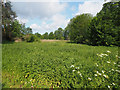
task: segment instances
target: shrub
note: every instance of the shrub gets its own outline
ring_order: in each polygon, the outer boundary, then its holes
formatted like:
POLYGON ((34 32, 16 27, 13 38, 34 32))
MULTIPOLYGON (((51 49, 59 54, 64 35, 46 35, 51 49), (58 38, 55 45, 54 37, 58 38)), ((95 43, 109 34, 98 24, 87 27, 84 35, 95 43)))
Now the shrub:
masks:
POLYGON ((36 42, 40 41, 36 35, 28 35, 25 37, 25 41, 27 42, 31 42, 38 41, 36 42))

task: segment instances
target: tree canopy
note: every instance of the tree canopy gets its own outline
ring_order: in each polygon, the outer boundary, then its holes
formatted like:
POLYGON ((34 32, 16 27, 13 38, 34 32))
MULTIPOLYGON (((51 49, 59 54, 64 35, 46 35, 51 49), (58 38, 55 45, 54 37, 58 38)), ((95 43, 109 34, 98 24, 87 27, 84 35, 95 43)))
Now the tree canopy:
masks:
POLYGON ((120 33, 120 23, 119 25, 120 21, 120 2, 109 2, 105 4, 104 3, 102 10, 98 13, 96 17, 93 18, 91 24, 90 22, 89 32, 89 36, 90 44, 93 45, 118 45, 119 42, 118 33, 120 33))
POLYGON ((70 39, 71 41, 79 43, 84 43, 86 39, 88 26, 92 18, 92 15, 90 14, 80 14, 82 15, 78 15, 70 20, 70 22, 67 27, 69 31, 70 39))
POLYGON ((32 29, 29 27, 27 27, 26 29, 25 24, 20 24, 18 20, 15 18, 17 17, 16 12, 15 13, 12 9, 12 6, 10 1, 6 1, 8 2, 2 2, 2 37, 3 41, 6 40, 12 40, 16 37, 22 37, 23 35, 32 34, 32 29))

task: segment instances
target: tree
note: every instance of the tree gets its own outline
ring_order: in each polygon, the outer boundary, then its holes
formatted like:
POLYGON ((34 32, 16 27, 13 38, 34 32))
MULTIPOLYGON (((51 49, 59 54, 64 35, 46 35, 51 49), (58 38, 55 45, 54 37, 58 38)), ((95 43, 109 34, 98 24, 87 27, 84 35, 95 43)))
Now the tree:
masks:
POLYGON ((10 28, 12 31, 12 37, 18 37, 22 36, 21 29, 22 29, 21 26, 23 25, 19 24, 19 23, 16 19, 14 22, 13 21, 10 27, 10 28))
POLYGON ((26 34, 32 34, 32 28, 28 27, 26 29, 26 34))
POLYGON ((9 41, 14 40, 15 37, 21 37, 23 35, 32 34, 32 29, 29 27, 27 27, 26 29, 25 24, 21 24, 17 21, 19 20, 14 19, 17 17, 15 12, 12 10, 12 6, 10 1, 5 2, 7 3, 2 2, 2 35, 3 39, 2 37, 3 41, 6 40, 11 40, 9 41))
POLYGON ((38 33, 38 32, 34 34, 36 35, 36 36, 40 38, 41 38, 41 34, 38 33))
POLYGON ((11 23, 14 22, 16 15, 16 13, 12 10, 12 6, 10 1, 9 1, 5 3, 3 1, 2 4, 2 22, 3 26, 2 30, 3 34, 3 39, 7 39, 11 40, 12 38, 12 30, 10 28, 11 23))
POLYGON ((49 37, 49 39, 54 39, 55 36, 54 36, 53 32, 50 32, 49 37))
POLYGON ((63 34, 65 40, 69 40, 69 29, 70 28, 66 27, 63 34))
POLYGON ((71 19, 70 22, 67 27, 69 30, 70 39, 72 42, 81 43, 85 43, 87 37, 85 36, 87 36, 87 32, 88 26, 92 18, 92 15, 90 14, 83 14, 79 15, 71 19))
POLYGON ((49 39, 49 37, 48 32, 47 32, 43 34, 44 39, 49 39))
MULTIPOLYGON (((120 0, 110 0, 110 2, 119 2, 120 0)), ((109 0, 104 0, 105 2, 109 0)))
POLYGON ((109 45, 107 46, 112 45, 119 45, 120 41, 119 40, 118 33, 120 33, 120 24, 119 26, 120 20, 120 2, 107 2, 109 3, 105 3, 103 6, 102 10, 98 13, 96 17, 94 17, 90 24, 90 26, 88 30, 89 30, 89 40, 91 45, 109 45))
POLYGON ((54 34, 56 39, 63 40, 64 39, 63 34, 63 29, 61 28, 57 28, 59 29, 55 31, 54 34))

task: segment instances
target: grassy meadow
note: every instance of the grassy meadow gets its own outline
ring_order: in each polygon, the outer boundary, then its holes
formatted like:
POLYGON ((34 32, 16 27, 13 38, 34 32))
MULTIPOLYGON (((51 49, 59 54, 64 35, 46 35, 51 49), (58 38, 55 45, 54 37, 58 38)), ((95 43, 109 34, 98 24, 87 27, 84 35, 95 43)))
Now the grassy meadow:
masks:
POLYGON ((118 61, 119 56, 118 55, 118 47, 114 46, 113 47, 99 46, 90 46, 82 44, 68 43, 65 41, 60 41, 58 42, 36 42, 30 43, 22 42, 14 43, 2 44, 2 84, 3 88, 82 88, 118 88, 120 84, 120 78, 118 75, 120 74, 120 70, 118 68, 120 67, 120 63, 118 61))

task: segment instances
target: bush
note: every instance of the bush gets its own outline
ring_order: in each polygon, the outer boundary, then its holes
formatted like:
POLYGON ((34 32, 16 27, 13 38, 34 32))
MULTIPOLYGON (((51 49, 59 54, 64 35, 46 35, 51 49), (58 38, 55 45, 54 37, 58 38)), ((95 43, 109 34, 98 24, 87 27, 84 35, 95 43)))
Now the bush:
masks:
POLYGON ((36 35, 28 35, 25 37, 25 41, 27 42, 31 42, 38 41, 36 42, 40 41, 36 35))
POLYGON ((89 36, 89 44, 94 45, 98 45, 109 46, 114 45, 119 46, 119 35, 118 35, 120 31, 120 25, 118 24, 120 21, 118 17, 120 16, 120 4, 119 4, 120 2, 114 2, 116 3, 110 2, 105 4, 104 3, 102 10, 98 13, 96 17, 93 18, 91 22, 88 30, 89 36))
POLYGON ((70 41, 72 41, 78 43, 85 43, 85 41, 87 37, 87 31, 89 24, 92 19, 92 15, 90 14, 82 14, 80 15, 79 15, 71 19, 70 22, 67 27, 69 30, 70 41))

